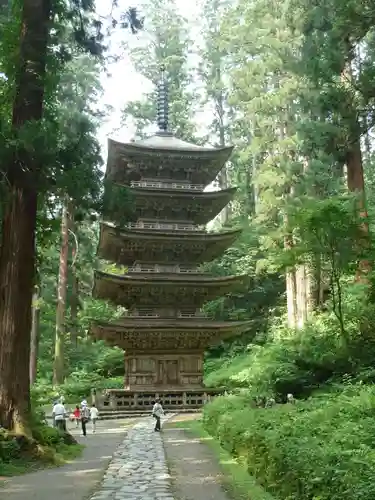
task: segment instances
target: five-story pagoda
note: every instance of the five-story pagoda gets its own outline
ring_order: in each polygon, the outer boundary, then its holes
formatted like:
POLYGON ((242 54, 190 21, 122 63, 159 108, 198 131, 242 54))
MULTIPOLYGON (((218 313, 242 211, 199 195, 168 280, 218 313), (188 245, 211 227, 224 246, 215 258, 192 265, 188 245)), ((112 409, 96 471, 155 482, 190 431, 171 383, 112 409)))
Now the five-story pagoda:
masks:
POLYGON ((99 271, 95 272, 94 296, 125 307, 128 313, 120 320, 110 323, 95 322, 91 327, 91 334, 125 350, 125 378, 123 390, 108 390, 100 405, 114 409, 142 409, 150 405, 153 399, 160 397, 166 407, 183 408, 200 407, 214 392, 203 387, 203 356, 207 347, 224 338, 240 333, 248 324, 244 322, 217 322, 204 317, 200 310, 204 303, 227 293, 242 283, 243 277, 233 276, 216 278, 202 273, 198 266, 219 256, 231 245, 240 231, 207 232, 204 226, 224 208, 234 195, 235 188, 205 192, 204 188, 214 180, 232 152, 232 147, 218 148, 201 147, 176 138, 168 130, 168 108, 164 77, 159 85, 158 116, 159 132, 150 138, 126 144, 110 140, 106 176, 106 180, 130 190, 134 220, 122 228, 106 221, 101 223, 98 257, 127 268, 127 274, 110 274, 99 271))

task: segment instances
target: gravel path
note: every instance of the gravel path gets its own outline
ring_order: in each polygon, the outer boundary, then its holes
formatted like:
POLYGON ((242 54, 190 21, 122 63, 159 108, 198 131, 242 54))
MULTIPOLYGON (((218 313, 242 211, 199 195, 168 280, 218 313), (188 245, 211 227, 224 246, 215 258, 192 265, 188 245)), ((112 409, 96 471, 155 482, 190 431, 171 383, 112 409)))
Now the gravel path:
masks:
POLYGON ((7 480, 4 485, 0 485, 0 500, 85 500, 93 492, 102 478, 115 450, 124 438, 127 426, 135 423, 128 420, 116 420, 114 421, 98 421, 97 432, 93 435, 89 424, 88 429, 88 434, 86 438, 77 436, 77 430, 73 428, 72 433, 80 443, 85 444, 85 448, 81 457, 73 462, 58 468, 46 469, 7 480))
POLYGON ((172 477, 172 489, 175 498, 179 500, 227 500, 229 498, 221 486, 221 471, 217 461, 208 447, 197 438, 192 437, 182 429, 176 428, 165 428, 163 435, 164 448, 169 467, 170 473, 172 477))

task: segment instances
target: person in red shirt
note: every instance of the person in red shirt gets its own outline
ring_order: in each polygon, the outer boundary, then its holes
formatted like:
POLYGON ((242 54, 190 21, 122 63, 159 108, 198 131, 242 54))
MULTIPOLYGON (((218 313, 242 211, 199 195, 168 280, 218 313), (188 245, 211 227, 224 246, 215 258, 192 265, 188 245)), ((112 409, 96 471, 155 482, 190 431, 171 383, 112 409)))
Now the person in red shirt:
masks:
POLYGON ((76 423, 77 428, 79 426, 79 422, 81 418, 81 412, 79 406, 77 405, 73 413, 76 423))

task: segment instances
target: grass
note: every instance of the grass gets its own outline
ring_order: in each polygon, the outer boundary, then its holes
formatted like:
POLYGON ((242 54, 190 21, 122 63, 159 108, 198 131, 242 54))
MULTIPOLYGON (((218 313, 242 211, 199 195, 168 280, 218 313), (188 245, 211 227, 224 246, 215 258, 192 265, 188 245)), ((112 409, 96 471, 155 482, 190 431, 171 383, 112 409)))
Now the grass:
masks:
POLYGON ((42 468, 46 468, 60 466, 72 461, 80 456, 84 448, 84 445, 74 444, 71 445, 61 444, 56 448, 44 446, 38 446, 38 452, 37 456, 31 456, 25 455, 8 463, 0 462, 0 482, 3 477, 9 477, 21 475, 27 473, 33 472, 42 468))
POLYGON ((199 419, 181 421, 165 423, 165 427, 179 428, 184 430, 195 437, 197 437, 209 447, 220 466, 222 473, 222 482, 223 488, 227 491, 229 496, 236 500, 276 500, 273 496, 268 493, 256 482, 255 478, 249 475, 245 466, 235 459, 225 450, 224 450, 216 440, 206 432, 200 420, 199 419))

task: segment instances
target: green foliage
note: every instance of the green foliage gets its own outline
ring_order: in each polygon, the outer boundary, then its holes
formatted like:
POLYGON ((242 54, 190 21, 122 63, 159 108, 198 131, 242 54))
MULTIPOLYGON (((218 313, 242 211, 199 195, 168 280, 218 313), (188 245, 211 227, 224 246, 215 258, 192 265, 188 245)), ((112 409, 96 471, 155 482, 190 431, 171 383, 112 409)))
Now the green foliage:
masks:
MULTIPOLYGON (((165 69, 170 106, 169 117, 170 129, 179 137, 185 140, 192 140, 195 130, 192 116, 196 91, 191 85, 193 78, 189 58, 190 47, 192 43, 187 22, 180 14, 175 0, 155 0, 145 2, 144 8, 145 18, 145 27, 152 35, 144 41, 130 42, 127 46, 130 58, 136 71, 154 85, 160 80, 162 65, 165 69)), ((135 124, 137 137, 144 137, 148 132, 149 127, 156 124, 156 107, 157 99, 155 86, 151 92, 145 94, 144 99, 127 103, 123 111, 125 123, 135 124)))
POLYGON ((292 405, 288 404, 266 409, 250 409, 250 397, 244 395, 221 397, 204 409, 204 424, 211 434, 216 436, 227 450, 239 457, 247 464, 249 474, 256 476, 258 481, 277 498, 285 500, 291 498, 298 500, 352 500, 356 499, 369 500, 374 496, 374 464, 375 456, 373 448, 374 437, 373 416, 375 405, 375 393, 373 389, 359 385, 348 386, 344 391, 292 405))

